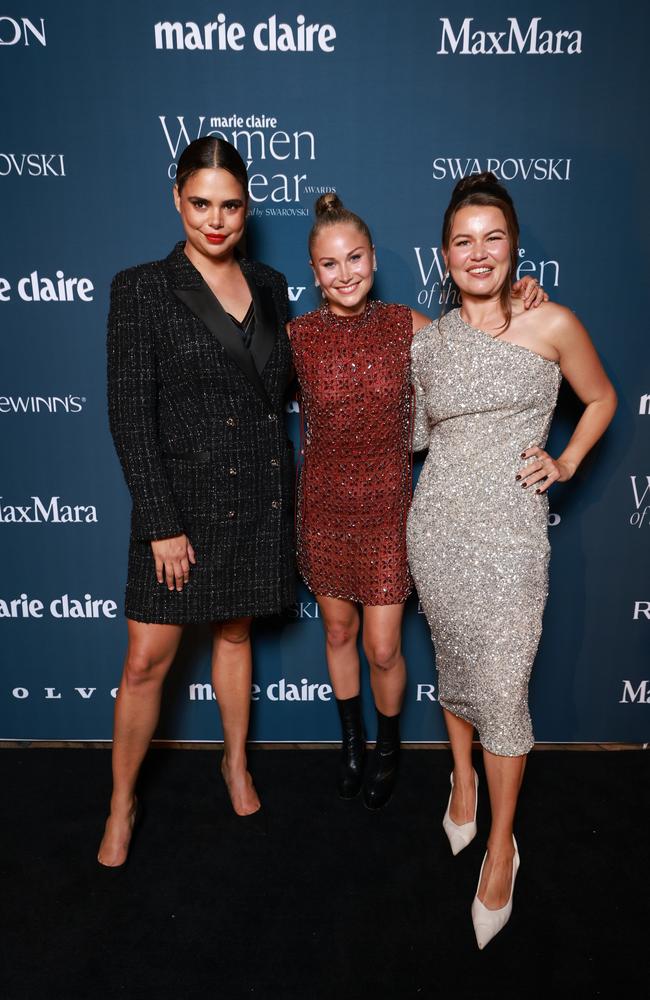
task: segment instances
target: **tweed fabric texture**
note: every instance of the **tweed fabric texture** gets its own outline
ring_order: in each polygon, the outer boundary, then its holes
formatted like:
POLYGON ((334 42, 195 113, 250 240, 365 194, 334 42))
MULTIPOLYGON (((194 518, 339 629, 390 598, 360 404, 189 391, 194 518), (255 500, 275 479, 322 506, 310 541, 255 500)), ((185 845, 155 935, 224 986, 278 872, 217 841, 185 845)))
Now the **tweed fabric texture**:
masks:
POLYGON ((439 678, 439 704, 476 726, 483 747, 495 754, 507 756, 525 755, 534 743, 528 704, 529 678, 539 642, 548 587, 548 498, 514 479, 524 463, 519 455, 532 445, 545 446, 561 379, 559 365, 525 348, 464 324, 459 310, 452 311, 438 324, 427 325, 414 336, 412 348, 412 376, 416 390, 418 445, 423 445, 421 433, 427 427, 430 448, 416 488, 408 520, 408 552, 416 587, 433 635, 439 678))
POLYGON ((292 372, 290 348, 284 327, 289 309, 285 276, 263 264, 242 259, 239 263, 252 292, 256 312, 254 337, 267 335, 268 344, 258 386, 242 369, 229 349, 228 337, 242 340, 211 293, 207 294, 208 309, 213 309, 216 335, 178 296, 206 300, 207 286, 178 243, 168 258, 121 271, 113 280, 108 327, 108 397, 110 428, 133 502, 125 609, 127 616, 138 621, 177 624, 225 620, 244 615, 260 616, 276 613, 293 601, 295 581, 293 529, 293 450, 284 427, 282 403, 292 372), (189 584, 179 593, 157 583, 150 541, 186 533, 196 552, 197 564, 191 570, 189 584))
POLYGON ((339 316, 325 307, 291 321, 291 343, 304 406, 306 433, 304 464, 299 483, 298 567, 308 587, 318 595, 342 598, 372 606, 397 604, 405 601, 412 587, 406 556, 405 528, 411 489, 409 451, 411 310, 405 306, 369 301, 363 313, 352 317, 339 316))

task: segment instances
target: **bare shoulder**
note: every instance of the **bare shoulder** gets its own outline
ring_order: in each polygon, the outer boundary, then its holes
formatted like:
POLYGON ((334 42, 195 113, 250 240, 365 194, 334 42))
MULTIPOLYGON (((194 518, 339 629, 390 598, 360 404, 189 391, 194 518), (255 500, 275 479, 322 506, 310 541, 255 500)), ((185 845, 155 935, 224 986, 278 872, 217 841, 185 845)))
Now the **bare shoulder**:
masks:
POLYGON ((421 329, 431 323, 431 321, 429 317, 415 310, 411 309, 411 315, 413 327, 413 334, 415 334, 421 329))

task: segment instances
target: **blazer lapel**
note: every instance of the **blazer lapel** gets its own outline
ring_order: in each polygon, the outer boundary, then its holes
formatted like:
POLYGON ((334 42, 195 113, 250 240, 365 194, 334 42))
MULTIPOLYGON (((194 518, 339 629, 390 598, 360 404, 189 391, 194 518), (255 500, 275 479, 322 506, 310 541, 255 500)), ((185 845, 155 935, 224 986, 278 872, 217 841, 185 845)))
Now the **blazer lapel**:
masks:
POLYGON ((262 374, 273 350, 276 342, 278 321, 272 292, 268 286, 257 285, 246 276, 248 281, 255 309, 255 329, 250 349, 257 371, 262 374))

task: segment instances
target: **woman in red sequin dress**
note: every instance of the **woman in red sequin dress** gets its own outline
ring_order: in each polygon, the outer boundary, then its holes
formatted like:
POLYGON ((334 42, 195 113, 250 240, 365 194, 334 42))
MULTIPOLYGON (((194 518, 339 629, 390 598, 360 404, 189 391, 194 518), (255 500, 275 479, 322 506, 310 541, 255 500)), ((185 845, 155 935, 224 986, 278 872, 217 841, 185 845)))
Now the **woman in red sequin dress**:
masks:
MULTIPOLYGON (((315 205, 316 219, 309 238, 310 263, 325 300, 321 308, 292 321, 288 328, 304 405, 306 436, 298 502, 298 566, 306 583, 316 596, 325 630, 327 662, 341 720, 343 740, 338 779, 339 795, 352 799, 363 785, 364 803, 373 810, 385 805, 393 791, 399 757, 399 718, 406 680, 405 664, 401 651, 401 628, 404 604, 412 586, 406 557, 405 524, 411 497, 410 431, 411 420, 410 347, 413 334, 430 320, 404 305, 386 304, 368 298, 376 265, 371 233, 363 220, 345 208, 334 193, 322 196, 315 205), (365 739, 360 706, 360 667, 356 642, 361 622, 359 606, 363 607, 363 647, 370 666, 370 678, 378 719, 376 750, 364 776, 365 739)), ((519 283, 526 308, 545 297, 531 278, 519 283)))
POLYGON ((363 782, 364 803, 370 808, 380 808, 392 793, 399 756, 399 717, 406 678, 400 640, 404 602, 413 588, 406 557, 405 526, 411 494, 410 441, 411 402, 410 385, 410 347, 413 333, 429 320, 407 307, 368 299, 376 265, 371 235, 364 221, 343 207, 336 194, 327 194, 316 203, 316 221, 309 239, 311 265, 324 297, 324 306, 291 322, 289 331, 304 407, 306 434, 298 504, 298 565, 305 582, 316 595, 326 635, 327 660, 343 728, 343 747, 338 779, 339 794, 346 799, 357 795, 363 782), (370 679, 378 716, 377 748, 363 781, 365 745, 360 703, 360 669, 356 642, 360 624, 359 604, 363 607, 363 646, 370 665, 370 679))

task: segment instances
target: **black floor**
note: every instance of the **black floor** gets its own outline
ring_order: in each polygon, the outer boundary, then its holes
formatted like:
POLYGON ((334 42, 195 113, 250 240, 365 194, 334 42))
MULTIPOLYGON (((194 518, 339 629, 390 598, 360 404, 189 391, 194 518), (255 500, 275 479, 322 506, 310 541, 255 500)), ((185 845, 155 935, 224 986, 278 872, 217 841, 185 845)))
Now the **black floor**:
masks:
POLYGON ((94 862, 109 792, 109 753, 103 750, 0 750, 0 773, 3 798, 0 916, 0 1000, 91 1000, 143 998, 159 1000, 235 1000, 365 1000, 409 998, 649 997, 648 949, 650 922, 648 753, 540 751, 530 756, 516 830, 522 860, 511 923, 482 953, 475 946, 470 913, 489 820, 485 783, 480 786, 479 837, 454 859, 440 824, 448 793, 449 756, 443 751, 405 751, 399 790, 383 813, 371 814, 360 803, 338 801, 333 788, 335 751, 251 751, 251 765, 268 814, 268 836, 240 831, 218 775, 219 752, 154 750, 149 756, 139 790, 148 810, 123 876, 110 879, 94 862))

